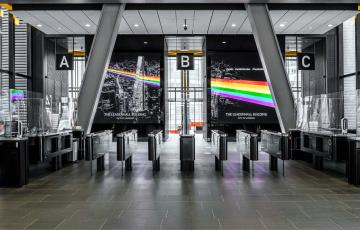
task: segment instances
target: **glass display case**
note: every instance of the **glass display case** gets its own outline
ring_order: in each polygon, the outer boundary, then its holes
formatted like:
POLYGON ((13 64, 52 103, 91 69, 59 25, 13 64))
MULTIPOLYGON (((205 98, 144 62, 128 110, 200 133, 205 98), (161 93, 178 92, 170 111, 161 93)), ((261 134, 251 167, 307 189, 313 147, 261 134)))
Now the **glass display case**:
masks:
POLYGON ((344 99, 342 91, 337 93, 316 95, 312 96, 307 96, 303 98, 298 100, 297 105, 297 129, 316 131, 337 131, 341 129, 341 119, 345 117, 343 117, 343 107, 344 99))
POLYGON ((48 95, 44 98, 37 98, 37 94, 35 93, 16 90, 11 90, 7 97, 0 97, 0 103, 1 107, 0 114, 0 135, 5 135, 5 126, 6 122, 17 122, 22 125, 19 131, 19 134, 26 133, 32 134, 47 133, 54 133, 73 129, 75 127, 77 119, 76 104, 76 99, 65 97, 55 98, 48 95))

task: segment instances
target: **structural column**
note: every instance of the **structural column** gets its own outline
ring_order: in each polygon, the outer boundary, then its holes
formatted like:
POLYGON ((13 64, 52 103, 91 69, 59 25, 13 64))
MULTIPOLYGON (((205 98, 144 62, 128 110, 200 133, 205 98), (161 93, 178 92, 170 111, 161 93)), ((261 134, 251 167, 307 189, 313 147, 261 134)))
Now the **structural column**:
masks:
POLYGON ((87 134, 91 132, 91 128, 98 104, 99 99, 107 70, 116 40, 120 24, 125 7, 125 4, 104 4, 102 10, 101 15, 94 38, 92 45, 85 72, 78 99, 78 117, 79 123, 87 134))
POLYGON ((357 85, 356 89, 360 89, 360 16, 357 16, 355 19, 355 39, 356 45, 355 43, 356 51, 356 87, 357 85))
POLYGON ((271 20, 268 9, 266 4, 246 4, 246 8, 248 16, 262 64, 276 107, 276 111, 282 132, 285 132, 292 128, 295 128, 296 124, 295 116, 296 110, 293 96, 285 68, 284 63, 275 32, 271 20))

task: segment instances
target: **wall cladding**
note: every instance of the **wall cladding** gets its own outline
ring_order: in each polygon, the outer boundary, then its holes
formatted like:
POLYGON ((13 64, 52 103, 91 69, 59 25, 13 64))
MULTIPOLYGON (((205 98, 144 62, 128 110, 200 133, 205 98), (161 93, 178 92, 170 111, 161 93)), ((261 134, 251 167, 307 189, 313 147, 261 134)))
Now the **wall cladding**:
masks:
MULTIPOLYGON (((349 19, 343 23, 343 54, 344 58, 343 63, 344 74, 354 73, 356 70, 355 33, 355 27, 354 23, 355 23, 354 19, 349 19)), ((356 95, 356 76, 345 77, 343 82, 344 86, 344 117, 348 118, 349 124, 349 128, 354 129, 356 128, 356 99, 355 101, 356 95)))
POLYGON ((301 71, 302 75, 303 89, 303 95, 306 96, 318 95, 323 94, 326 92, 325 87, 326 83, 326 79, 324 77, 326 73, 325 72, 325 41, 321 40, 303 50, 303 52, 314 53, 315 55, 315 70, 311 71, 301 71))
POLYGON ((69 51, 62 46, 57 45, 55 39, 45 39, 45 59, 47 64, 45 73, 46 73, 47 78, 45 81, 45 87, 47 95, 52 95, 53 98, 57 99, 61 97, 67 97, 68 91, 68 71, 62 71, 56 70, 56 53, 66 53, 69 51))
MULTIPOLYGON (((27 24, 23 23, 19 25, 15 26, 15 72, 20 74, 27 75, 28 75, 28 48, 27 44, 28 40, 27 28, 27 24)), ((24 90, 27 95, 28 86, 28 82, 27 78, 16 76, 15 77, 15 88, 17 89, 24 90)), ((20 115, 21 121, 25 124, 27 124, 27 114, 28 109, 27 106, 21 106, 20 109, 20 115)), ((28 97, 28 95, 25 96, 28 97)))
MULTIPOLYGON (((1 48, 1 65, 0 63, 1 69, 8 70, 9 70, 9 17, 9 13, 8 11, 4 11, 4 16, 0 18, 1 22, 1 30, 2 34, 0 38, 1 48)), ((1 100, 0 107, 0 116, 7 117, 9 117, 9 75, 4 73, 1 73, 0 84, 1 89, 0 96, 1 100)))

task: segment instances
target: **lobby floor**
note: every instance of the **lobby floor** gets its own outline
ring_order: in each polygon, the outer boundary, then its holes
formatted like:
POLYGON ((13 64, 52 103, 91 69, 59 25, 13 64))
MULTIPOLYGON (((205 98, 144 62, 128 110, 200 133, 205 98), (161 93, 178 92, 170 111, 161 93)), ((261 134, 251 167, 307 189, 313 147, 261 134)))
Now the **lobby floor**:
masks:
POLYGON ((106 170, 90 177, 90 162, 83 162, 74 164, 40 178, 33 178, 28 185, 18 189, 0 188, 0 229, 278 229, 360 229, 360 189, 347 184, 345 178, 338 175, 314 170, 311 166, 303 162, 287 161, 284 178, 280 168, 279 172, 270 172, 267 155, 262 155, 252 172, 248 173, 241 170, 240 157, 236 152, 234 143, 229 143, 229 161, 225 163, 224 176, 214 170, 214 157, 209 154, 209 145, 199 136, 196 140, 195 173, 180 173, 178 140, 173 137, 165 146, 166 151, 161 159, 161 171, 153 176, 151 162, 147 162, 147 143, 139 143, 139 147, 133 161, 133 171, 121 175, 121 164, 117 163, 114 155, 110 155, 110 164, 106 164, 106 170))

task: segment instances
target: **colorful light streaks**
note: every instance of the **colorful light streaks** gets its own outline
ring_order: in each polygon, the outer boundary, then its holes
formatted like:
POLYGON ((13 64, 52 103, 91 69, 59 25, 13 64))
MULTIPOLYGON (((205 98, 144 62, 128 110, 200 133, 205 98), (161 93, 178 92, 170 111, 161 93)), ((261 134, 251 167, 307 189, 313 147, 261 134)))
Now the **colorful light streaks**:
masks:
POLYGON ((223 79, 215 78, 211 78, 211 93, 215 95, 221 96, 227 98, 246 102, 250 103, 274 108, 275 106, 271 94, 269 87, 266 81, 237 80, 223 79))
POLYGON ((109 68, 108 71, 108 72, 113 73, 119 76, 142 81, 146 84, 153 86, 160 87, 160 76, 143 76, 138 74, 134 72, 131 72, 119 70, 109 68))
POLYGON ((14 101, 21 100, 25 99, 25 95, 23 90, 14 89, 10 89, 10 97, 11 101, 14 101))

